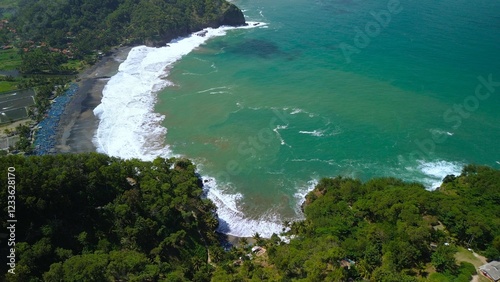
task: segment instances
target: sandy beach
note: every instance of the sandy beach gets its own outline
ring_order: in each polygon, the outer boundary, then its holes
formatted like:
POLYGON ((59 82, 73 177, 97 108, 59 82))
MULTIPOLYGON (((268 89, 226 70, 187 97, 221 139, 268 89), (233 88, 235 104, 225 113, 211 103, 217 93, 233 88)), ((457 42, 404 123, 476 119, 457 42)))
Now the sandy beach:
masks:
POLYGON ((66 107, 57 129, 56 144, 56 149, 58 153, 70 153, 95 152, 96 150, 92 140, 98 125, 98 120, 92 110, 101 102, 103 89, 110 77, 117 73, 120 63, 124 61, 132 47, 121 47, 113 50, 113 54, 104 57, 95 64, 79 74, 78 91, 66 107))

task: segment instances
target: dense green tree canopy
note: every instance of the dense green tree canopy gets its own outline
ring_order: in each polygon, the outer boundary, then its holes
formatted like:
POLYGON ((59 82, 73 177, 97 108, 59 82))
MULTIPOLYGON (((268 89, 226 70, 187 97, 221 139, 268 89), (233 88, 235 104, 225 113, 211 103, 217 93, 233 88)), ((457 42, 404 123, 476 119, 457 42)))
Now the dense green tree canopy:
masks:
POLYGON ((15 17, 15 22, 20 34, 25 41, 45 42, 56 48, 66 48, 70 42, 76 54, 82 56, 96 49, 103 49, 124 42, 152 43, 159 42, 166 42, 174 37, 186 34, 209 26, 214 27, 224 24, 244 24, 243 14, 234 5, 222 0, 208 0, 204 1, 190 0, 21 0, 18 6, 18 12, 15 17))
MULTIPOLYGON (((215 232, 218 223, 214 213, 216 208, 211 201, 201 198, 201 183, 191 162, 181 159, 157 159, 152 162, 118 159, 95 153, 87 154, 24 157, 8 156, 0 158, 0 181, 7 184, 9 167, 14 167, 16 194, 16 275, 6 274, 7 281, 346 281, 350 279, 357 281, 469 281, 476 268, 470 263, 456 261, 457 246, 471 247, 491 260, 500 258, 500 171, 485 167, 469 165, 459 177, 449 177, 438 191, 428 191, 420 184, 403 182, 392 178, 373 179, 367 182, 346 178, 323 179, 307 197, 304 206, 305 220, 292 223, 288 232, 292 239, 286 244, 277 235, 265 240, 258 235, 242 241, 243 246, 227 251, 221 247, 215 232), (266 248, 264 253, 251 253, 249 240, 266 248)), ((8 190, 0 190, 0 204, 7 215, 8 190)), ((0 246, 2 253, 7 253, 7 244, 3 239, 0 246)), ((3 273, 7 270, 4 262, 3 273)))
MULTIPOLYGON (((382 282, 421 281, 469 281, 476 271, 472 263, 458 262, 455 257, 459 246, 470 247, 483 254, 490 260, 500 259, 500 171, 486 167, 470 165, 465 167, 461 176, 449 176, 439 190, 427 192, 421 184, 404 182, 393 178, 374 179, 364 183, 357 180, 346 178, 323 179, 307 197, 304 206, 305 220, 292 223, 289 233, 292 237, 288 245, 275 239, 266 243, 267 259, 256 258, 239 266, 230 263, 223 268, 217 268, 214 275, 216 281, 349 281, 378 281, 382 282)), ((246 249, 233 252, 233 261, 250 251, 246 249)))
MULTIPOLYGON (((78 155, 35 156, 30 157, 8 156, 0 159, 1 181, 6 184, 8 167, 15 167, 16 205, 16 251, 17 263, 15 276, 7 275, 8 280, 21 281, 43 278, 49 281, 113 281, 128 279, 137 281, 165 279, 166 274, 175 272, 177 276, 185 280, 192 280, 202 268, 210 273, 207 257, 208 246, 217 243, 215 232, 218 223, 214 215, 215 207, 211 202, 200 198, 202 192, 200 181, 195 174, 193 165, 188 160, 158 159, 152 162, 143 162, 136 160, 125 161, 94 153, 78 155)), ((2 189, 0 193, 2 208, 7 212, 7 189, 2 189)), ((2 242, 2 253, 6 253, 7 244, 2 242)), ((6 273, 6 264, 2 264, 3 273, 6 273)))

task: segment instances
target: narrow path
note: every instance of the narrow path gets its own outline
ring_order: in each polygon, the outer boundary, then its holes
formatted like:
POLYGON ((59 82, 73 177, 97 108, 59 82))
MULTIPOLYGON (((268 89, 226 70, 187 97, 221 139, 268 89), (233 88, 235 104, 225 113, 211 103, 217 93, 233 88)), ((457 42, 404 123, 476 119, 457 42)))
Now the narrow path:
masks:
MULTIPOLYGON (((485 257, 478 254, 474 252, 473 251, 473 255, 477 258, 483 263, 481 264, 486 264, 487 262, 486 258, 485 257)), ((482 275, 478 273, 478 274, 472 276, 471 282, 478 282, 480 281, 480 277, 478 276, 482 275)))
POLYGON ((480 255, 474 252, 473 251, 473 255, 477 258, 484 264, 488 263, 487 262, 486 257, 480 255))

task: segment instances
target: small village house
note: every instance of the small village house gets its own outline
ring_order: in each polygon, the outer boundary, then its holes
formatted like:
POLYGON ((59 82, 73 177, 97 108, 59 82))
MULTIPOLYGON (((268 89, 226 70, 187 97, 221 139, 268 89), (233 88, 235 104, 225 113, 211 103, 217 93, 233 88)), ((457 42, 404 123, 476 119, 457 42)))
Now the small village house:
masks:
POLYGON ((495 282, 496 282, 500 281, 500 262, 498 261, 491 261, 491 262, 481 266, 479 268, 480 273, 484 275, 486 277, 495 282))

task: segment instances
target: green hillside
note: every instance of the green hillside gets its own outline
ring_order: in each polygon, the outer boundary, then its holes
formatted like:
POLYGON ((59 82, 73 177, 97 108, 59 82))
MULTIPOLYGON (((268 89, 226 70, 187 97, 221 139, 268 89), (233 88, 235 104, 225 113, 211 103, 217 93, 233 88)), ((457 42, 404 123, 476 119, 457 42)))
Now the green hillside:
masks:
POLYGON ((121 43, 144 43, 152 45, 163 44, 176 37, 207 27, 217 27, 224 24, 233 25, 239 25, 244 24, 244 17, 240 10, 233 5, 223 0, 209 0, 205 1, 185 0, 166 1, 161 0, 82 0, 56 1, 52 0, 21 0, 19 4, 19 9, 14 22, 23 41, 45 42, 51 47, 63 49, 69 46, 74 51, 76 56, 81 56, 98 49, 102 50, 121 43))
MULTIPOLYGON (((10 266, 4 262, 0 267, 7 281, 346 281, 437 281, 468 282, 482 261, 465 248, 471 248, 491 260, 500 258, 500 171, 485 167, 469 165, 459 177, 449 176, 440 190, 429 192, 419 184, 407 183, 391 178, 374 179, 365 183, 347 178, 323 179, 308 196, 304 208, 306 220, 291 223, 287 242, 275 235, 267 240, 255 234, 252 246, 246 238, 240 240, 240 246, 224 250, 215 231, 218 224, 215 214, 216 208, 211 201, 202 198, 201 182, 191 162, 180 159, 157 159, 153 162, 127 161, 95 153, 85 154, 23 157, 9 156, 0 158, 1 182, 16 187, 0 190, 0 204, 6 217, 15 200, 15 245, 9 247, 5 235, 0 243, 1 253, 15 254, 15 274, 8 273, 10 266), (255 244, 264 248, 251 251, 255 244)), ((5 230, 13 223, 4 222, 1 227, 5 230)))
MULTIPOLYGON (((6 184, 9 170, 15 177, 11 184, 15 186, 15 246, 15 274, 7 273, 7 263, 2 263, 1 269, 8 281, 117 281, 123 279, 135 281, 210 281, 210 267, 207 263, 208 248, 217 242, 214 231, 218 223, 213 214, 215 207, 211 202, 200 198, 202 191, 199 180, 194 173, 194 167, 188 160, 158 159, 153 162, 125 161, 93 153, 81 155, 63 155, 36 157, 8 156, 0 159, 1 181, 6 184)), ((1 206, 7 215, 8 188, 0 190, 1 206)), ((7 240, 1 239, 2 254, 8 254, 7 240)), ((4 221, 1 229, 6 230, 7 225, 4 221)))
MULTIPOLYGON (((463 169, 462 175, 458 177, 448 176, 440 190, 432 192, 425 190, 421 184, 404 182, 391 178, 374 179, 365 183, 347 178, 323 179, 307 197, 304 209, 306 220, 292 223, 288 234, 293 238, 288 244, 275 237, 263 244, 267 250, 265 254, 237 265, 230 263, 216 270, 213 281, 349 281, 378 281, 385 282, 418 281, 468 282, 476 271, 473 263, 480 264, 469 251, 460 246, 473 249, 491 260, 500 259, 500 171, 485 167, 470 165, 463 169)), ((235 262, 240 256, 244 258, 251 252, 248 246, 234 252, 232 258, 235 262)))

